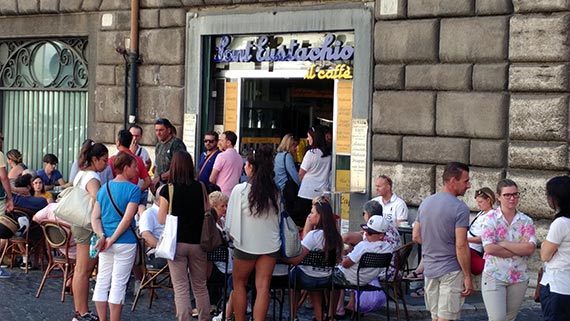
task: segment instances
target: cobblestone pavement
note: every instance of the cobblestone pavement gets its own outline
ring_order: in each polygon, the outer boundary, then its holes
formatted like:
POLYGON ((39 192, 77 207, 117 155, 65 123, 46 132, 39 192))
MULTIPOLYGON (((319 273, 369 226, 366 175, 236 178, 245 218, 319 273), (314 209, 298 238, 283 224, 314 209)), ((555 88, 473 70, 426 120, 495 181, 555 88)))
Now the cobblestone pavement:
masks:
MULTIPOLYGON (((64 303, 60 302, 59 298, 61 286, 61 279, 48 279, 40 298, 36 299, 35 294, 44 272, 37 270, 30 271, 27 275, 18 269, 7 269, 12 273, 12 277, 7 279, 0 279, 0 321, 21 321, 25 320, 62 321, 68 321, 72 319, 73 313, 73 298, 67 295, 64 303)), ((148 309, 148 295, 142 297, 134 313, 130 311, 134 298, 131 283, 126 299, 126 303, 122 316, 122 320, 138 320, 153 321, 176 320, 174 313, 173 296, 172 291, 158 290, 158 297, 153 302, 152 308, 148 309)), ((486 320, 486 315, 479 291, 467 300, 460 320, 467 321, 473 321, 486 320)), ((429 315, 425 310, 422 298, 413 298, 407 295, 407 300, 411 320, 430 320, 429 315)), ((530 301, 524 301, 523 307, 517 317, 516 321, 525 321, 530 320, 537 321, 541 320, 540 305, 530 301)), ((386 320, 384 308, 383 310, 365 315, 362 320, 366 321, 379 320, 386 320)), ((312 320, 312 309, 302 308, 299 313, 299 320, 308 321, 312 320)), ((283 318, 287 320, 289 312, 286 305, 283 318)), ((391 319, 395 321, 395 312, 392 305, 391 319)), ((272 319, 272 311, 270 307, 268 319, 272 319)), ((89 305, 94 309, 93 303, 89 305)))

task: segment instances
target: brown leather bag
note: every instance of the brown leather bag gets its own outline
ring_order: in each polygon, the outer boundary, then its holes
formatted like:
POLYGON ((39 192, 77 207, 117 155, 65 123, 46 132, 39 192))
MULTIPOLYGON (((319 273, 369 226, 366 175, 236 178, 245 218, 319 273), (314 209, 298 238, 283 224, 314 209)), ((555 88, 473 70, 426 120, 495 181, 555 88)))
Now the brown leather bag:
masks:
POLYGON ((543 272, 543 268, 541 267, 538 272, 537 283, 535 290, 535 292, 533 298, 534 302, 540 302, 540 295, 539 297, 540 289, 540 282, 542 278, 543 272))

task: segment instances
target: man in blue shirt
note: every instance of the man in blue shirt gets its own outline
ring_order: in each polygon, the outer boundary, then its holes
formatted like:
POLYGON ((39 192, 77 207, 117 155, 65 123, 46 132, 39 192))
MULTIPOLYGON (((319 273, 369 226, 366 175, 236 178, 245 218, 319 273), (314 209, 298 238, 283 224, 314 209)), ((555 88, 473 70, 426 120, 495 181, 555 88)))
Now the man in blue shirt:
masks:
POLYGON ((210 185, 209 178, 211 174, 213 167, 215 161, 219 153, 221 152, 218 148, 218 144, 219 136, 217 132, 212 131, 205 134, 204 142, 204 146, 205 150, 200 157, 200 161, 197 168, 198 170, 198 179, 203 182, 206 186, 210 185))

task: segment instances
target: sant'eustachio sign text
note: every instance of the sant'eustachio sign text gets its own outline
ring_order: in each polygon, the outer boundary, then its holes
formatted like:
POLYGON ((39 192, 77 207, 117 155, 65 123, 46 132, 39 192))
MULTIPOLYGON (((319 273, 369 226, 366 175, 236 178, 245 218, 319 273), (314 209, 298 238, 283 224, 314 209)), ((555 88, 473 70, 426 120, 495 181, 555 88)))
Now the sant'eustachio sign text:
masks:
POLYGON ((318 46, 314 47, 312 45, 304 46, 295 39, 290 40, 289 44, 282 44, 274 48, 270 47, 270 38, 267 36, 262 36, 255 40, 250 40, 246 42, 245 48, 241 49, 229 49, 232 39, 229 35, 221 37, 219 45, 216 48, 216 52, 213 59, 215 63, 228 62, 266 62, 289 61, 308 61, 312 62, 319 61, 343 61, 352 60, 354 53, 354 47, 350 45, 346 45, 336 38, 335 34, 326 34, 323 43, 318 46))

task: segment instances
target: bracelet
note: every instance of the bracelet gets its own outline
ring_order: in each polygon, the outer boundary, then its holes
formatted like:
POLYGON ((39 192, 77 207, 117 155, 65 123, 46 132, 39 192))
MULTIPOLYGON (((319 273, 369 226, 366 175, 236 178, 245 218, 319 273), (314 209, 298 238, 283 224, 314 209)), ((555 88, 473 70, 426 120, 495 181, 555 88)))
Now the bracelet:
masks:
POLYGON ((107 236, 103 233, 102 232, 99 236, 99 238, 104 238, 107 236))

